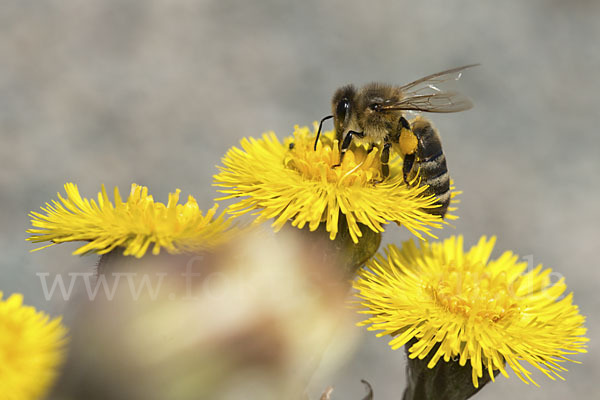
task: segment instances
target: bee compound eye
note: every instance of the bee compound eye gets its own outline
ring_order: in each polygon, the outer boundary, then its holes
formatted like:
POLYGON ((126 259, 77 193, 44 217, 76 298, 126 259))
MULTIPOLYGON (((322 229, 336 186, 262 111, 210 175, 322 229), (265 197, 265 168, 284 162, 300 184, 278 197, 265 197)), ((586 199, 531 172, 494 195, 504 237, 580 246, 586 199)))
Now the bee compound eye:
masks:
POLYGON ((343 120, 349 108, 349 100, 346 98, 342 98, 338 103, 336 109, 336 113, 339 118, 343 120))

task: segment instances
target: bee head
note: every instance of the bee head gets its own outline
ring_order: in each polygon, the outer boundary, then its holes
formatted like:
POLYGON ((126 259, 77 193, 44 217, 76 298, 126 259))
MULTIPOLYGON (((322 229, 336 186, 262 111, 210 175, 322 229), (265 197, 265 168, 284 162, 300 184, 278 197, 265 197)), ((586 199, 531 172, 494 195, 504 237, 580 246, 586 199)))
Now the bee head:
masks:
POLYGON ((355 97, 356 91, 355 87, 351 85, 347 85, 337 90, 334 95, 332 101, 332 113, 334 117, 334 124, 337 136, 339 137, 350 123, 352 113, 355 112, 355 97))
POLYGON ((358 118, 358 125, 362 127, 366 135, 372 137, 381 139, 393 130, 393 126, 396 125, 399 118, 398 111, 394 110, 389 110, 385 107, 398 101, 399 97, 395 88, 389 85, 378 83, 370 83, 361 88, 357 96, 356 106, 358 118))

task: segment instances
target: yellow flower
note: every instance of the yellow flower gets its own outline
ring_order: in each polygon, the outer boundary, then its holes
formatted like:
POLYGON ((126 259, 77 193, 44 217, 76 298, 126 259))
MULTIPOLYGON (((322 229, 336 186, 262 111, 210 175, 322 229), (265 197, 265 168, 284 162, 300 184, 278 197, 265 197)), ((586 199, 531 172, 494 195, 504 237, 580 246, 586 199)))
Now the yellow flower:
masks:
MULTIPOLYGON (((429 228, 441 228, 443 221, 440 217, 426 212, 437 207, 435 197, 422 195, 425 187, 412 188, 404 183, 401 158, 397 157, 390 161, 390 176, 382 182, 380 156, 379 150, 368 151, 364 145, 353 145, 346 154, 341 167, 332 168, 339 162, 340 152, 332 130, 323 134, 315 152, 313 148, 315 133, 308 128, 296 126, 293 138, 286 138, 282 144, 273 132, 263 135, 262 139, 243 139, 241 143, 242 149, 234 147, 225 155, 220 173, 215 176, 215 185, 226 188, 220 191, 227 195, 219 200, 235 198, 239 201, 228 209, 232 214, 237 215, 259 209, 257 222, 263 222, 274 217, 273 228, 280 230, 288 220, 300 229, 307 225, 314 232, 323 221, 332 240, 337 236, 340 213, 344 215, 353 241, 357 243, 362 234, 359 224, 365 225, 376 232, 383 232, 383 224, 394 221, 404 226, 419 238, 425 233, 434 237, 429 228)), ((447 216, 450 220, 456 217, 447 216)))
POLYGON ((62 203, 56 201, 41 208, 46 214, 31 212, 33 229, 26 231, 33 235, 26 240, 34 242, 52 241, 50 245, 71 241, 89 241, 73 253, 82 254, 89 252, 104 254, 118 247, 124 247, 124 255, 143 256, 150 245, 154 244, 152 254, 159 254, 161 247, 174 254, 190 251, 196 251, 213 248, 228 239, 234 230, 230 221, 225 219, 223 214, 215 218, 217 204, 204 215, 191 195, 185 204, 178 204, 180 190, 170 194, 167 205, 154 201, 147 188, 133 184, 128 199, 123 203, 117 187, 114 191, 115 205, 111 203, 103 185, 97 201, 82 198, 75 183, 66 183, 65 187, 67 198, 57 195, 62 203))
POLYGON ((552 285, 550 281, 550 269, 543 270, 541 265, 527 272, 527 262, 517 262, 518 256, 508 251, 495 260, 488 261, 496 239, 483 238, 465 254, 463 250, 463 239, 460 235, 437 243, 421 243, 420 249, 411 241, 405 242, 401 249, 389 245, 385 256, 379 254, 362 269, 354 286, 367 309, 361 312, 373 315, 359 325, 370 325, 368 330, 382 330, 377 336, 393 335, 390 346, 396 350, 414 338, 419 340, 408 351, 411 358, 424 359, 436 344, 440 344, 427 367, 433 368, 442 356, 445 362, 456 358, 462 366, 470 362, 474 387, 478 386, 477 377, 482 377, 484 367, 493 381, 495 369, 506 376, 505 361, 524 382, 534 382, 529 371, 519 362, 525 360, 552 379, 566 369, 557 363, 568 360, 567 355, 586 352, 584 318, 572 302, 572 293, 561 298, 567 287, 562 279, 552 285))
POLYGON ((63 361, 66 329, 61 323, 61 318, 52 319, 44 313, 36 311, 33 307, 22 305, 23 296, 19 294, 13 294, 7 300, 2 300, 3 294, 0 290, 0 398, 7 400, 30 400, 37 399, 46 394, 55 379, 58 368, 63 361))

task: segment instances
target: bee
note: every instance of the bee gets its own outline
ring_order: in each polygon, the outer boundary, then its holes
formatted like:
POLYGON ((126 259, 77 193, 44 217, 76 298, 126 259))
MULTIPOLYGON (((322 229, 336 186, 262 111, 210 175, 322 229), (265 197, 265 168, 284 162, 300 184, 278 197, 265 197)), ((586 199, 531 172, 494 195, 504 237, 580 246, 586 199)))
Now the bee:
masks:
POLYGON ((405 111, 448 113, 463 111, 472 108, 472 102, 465 96, 455 91, 443 90, 440 85, 448 81, 460 79, 464 70, 479 64, 472 64, 429 75, 403 86, 396 86, 378 83, 368 84, 359 89, 352 85, 343 86, 336 91, 332 99, 332 113, 321 120, 313 148, 316 150, 323 123, 333 117, 335 132, 340 151, 340 161, 334 168, 340 165, 354 137, 363 141, 371 144, 371 149, 382 146, 381 153, 382 177, 384 181, 389 175, 389 157, 391 146, 402 154, 404 182, 408 185, 417 185, 417 176, 420 185, 429 185, 423 194, 436 196, 438 207, 428 212, 444 217, 450 201, 450 180, 439 134, 425 118, 417 118, 411 125, 404 116, 405 111))

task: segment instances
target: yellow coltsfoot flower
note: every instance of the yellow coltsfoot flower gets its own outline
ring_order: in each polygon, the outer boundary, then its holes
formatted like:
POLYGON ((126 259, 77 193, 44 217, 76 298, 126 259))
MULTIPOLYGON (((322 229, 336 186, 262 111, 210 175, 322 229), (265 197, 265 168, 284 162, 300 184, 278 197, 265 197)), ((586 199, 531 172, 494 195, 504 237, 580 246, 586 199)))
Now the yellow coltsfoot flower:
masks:
POLYGON ((167 206, 155 201, 146 187, 132 184, 130 193, 126 201, 122 201, 118 188, 114 188, 114 206, 110 200, 103 185, 97 201, 82 198, 75 183, 65 183, 66 199, 58 194, 60 200, 41 208, 45 214, 31 212, 33 228, 26 231, 33 235, 26 240, 34 242, 51 241, 50 245, 72 241, 88 241, 73 254, 84 254, 90 252, 105 254, 119 247, 124 248, 123 255, 132 255, 140 259, 153 244, 152 254, 159 254, 162 247, 172 254, 205 250, 210 249, 228 240, 236 230, 229 220, 225 219, 223 214, 216 217, 217 204, 204 215, 193 197, 189 196, 186 204, 178 204, 180 191, 170 194, 167 206))
POLYGON ((334 167, 339 163, 340 153, 332 130, 321 135, 316 152, 313 148, 316 133, 307 127, 296 127, 293 137, 285 138, 282 144, 273 132, 263 135, 262 139, 242 139, 241 148, 234 147, 228 151, 224 158, 220 173, 215 176, 215 185, 225 188, 219 191, 227 195, 222 199, 238 199, 229 209, 232 214, 237 215, 257 210, 257 223, 274 218, 273 226, 278 231, 288 222, 301 229, 307 225, 312 232, 323 222, 332 241, 338 233, 341 213, 344 217, 352 240, 356 243, 362 235, 361 224, 378 233, 383 232, 383 225, 393 221, 402 225, 421 239, 423 233, 435 237, 430 228, 442 228, 443 219, 426 211, 437 208, 435 197, 422 195, 426 187, 411 187, 405 184, 402 169, 401 160, 398 156, 390 162, 390 176, 382 181, 379 149, 369 151, 365 146, 358 144, 351 146, 340 166, 334 167))
POLYGON ((61 318, 50 319, 49 315, 36 311, 33 307, 23 305, 23 296, 15 293, 3 301, 3 294, 0 290, 0 398, 7 400, 35 400, 45 395, 56 378, 57 370, 64 358, 64 352, 66 329, 61 323, 61 318))
POLYGON ((527 262, 518 262, 518 256, 508 251, 495 260, 489 260, 496 239, 484 237, 467 252, 463 252, 463 239, 460 235, 437 243, 421 243, 420 248, 412 241, 405 242, 401 249, 389 245, 385 256, 380 254, 365 265, 354 285, 365 309, 363 313, 373 315, 359 325, 369 325, 369 330, 381 330, 378 336, 393 335, 390 346, 397 349, 412 341, 407 351, 411 359, 430 357, 427 367, 433 369, 442 357, 445 361, 456 360, 462 367, 469 363, 472 370, 472 381, 475 388, 485 369, 493 381, 495 370, 507 376, 505 364, 509 365, 517 376, 525 382, 536 383, 521 361, 526 361, 552 379, 556 376, 563 379, 558 372, 567 370, 558 362, 569 361, 568 355, 586 352, 584 318, 572 301, 572 293, 563 297, 566 287, 563 278, 552 285, 550 278, 551 269, 542 270, 542 265, 527 271, 527 262))

